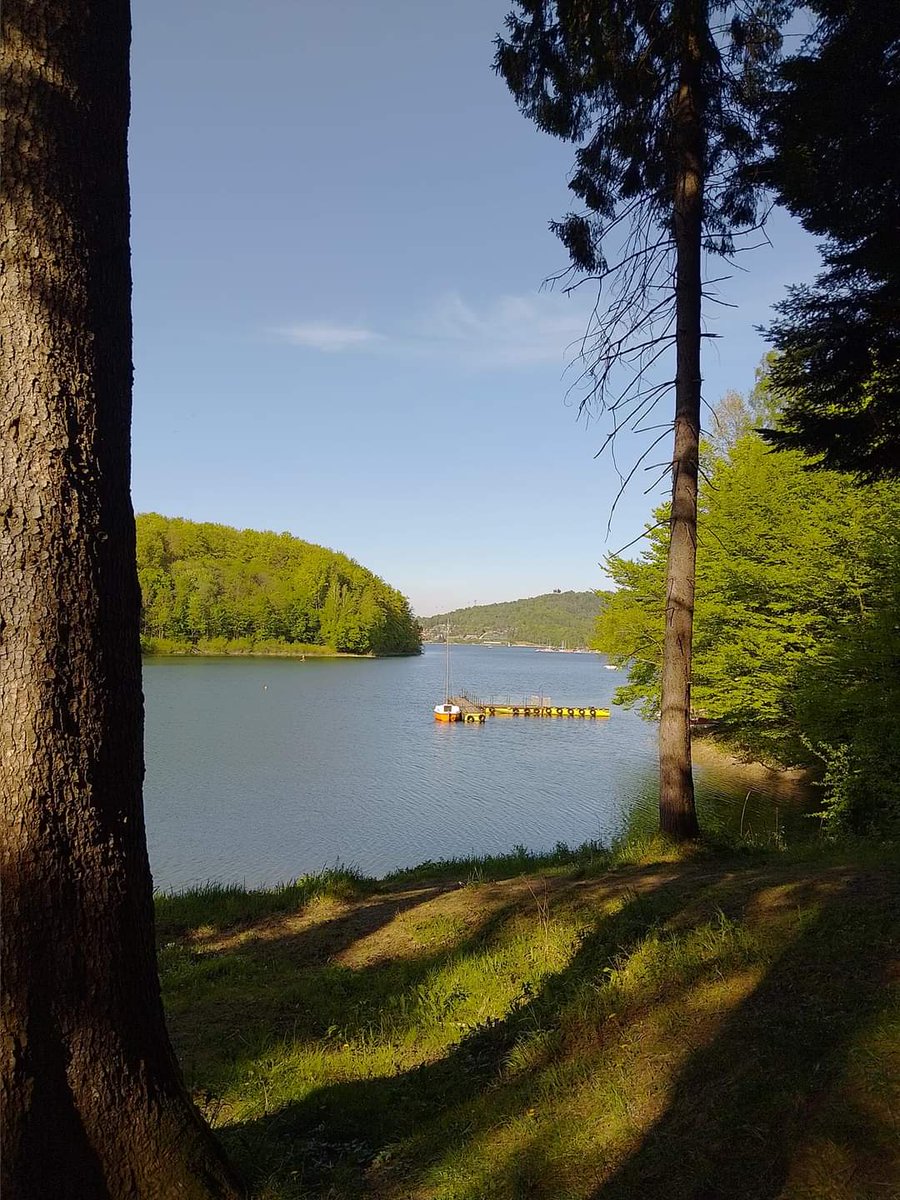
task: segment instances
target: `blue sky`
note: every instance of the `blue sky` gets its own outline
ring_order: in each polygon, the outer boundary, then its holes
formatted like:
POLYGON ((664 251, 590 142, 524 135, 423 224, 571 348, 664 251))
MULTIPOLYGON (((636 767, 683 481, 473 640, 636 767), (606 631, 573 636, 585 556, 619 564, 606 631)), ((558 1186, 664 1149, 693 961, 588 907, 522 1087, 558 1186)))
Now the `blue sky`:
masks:
MULTIPOLYGON (((334 0, 329 3, 135 0, 131 145, 135 338, 134 499, 136 509, 290 533, 348 553, 404 591, 419 614, 562 589, 603 587, 602 556, 636 537, 657 495, 643 495, 651 475, 633 484, 606 530, 618 480, 608 458, 594 459, 605 427, 578 419, 566 367, 591 301, 540 290, 544 279, 565 265, 564 250, 546 226, 571 208, 566 182, 574 149, 539 132, 519 114, 502 81, 491 71, 492 38, 501 28, 508 0, 457 0, 451 5, 408 0, 334 0)), ((712 313, 708 328, 722 335, 704 354, 705 397, 712 403, 728 388, 748 389, 765 344, 755 331, 787 284, 809 278, 818 263, 814 245, 786 216, 776 214, 768 232, 773 245, 749 254, 722 294, 738 307, 712 313)))

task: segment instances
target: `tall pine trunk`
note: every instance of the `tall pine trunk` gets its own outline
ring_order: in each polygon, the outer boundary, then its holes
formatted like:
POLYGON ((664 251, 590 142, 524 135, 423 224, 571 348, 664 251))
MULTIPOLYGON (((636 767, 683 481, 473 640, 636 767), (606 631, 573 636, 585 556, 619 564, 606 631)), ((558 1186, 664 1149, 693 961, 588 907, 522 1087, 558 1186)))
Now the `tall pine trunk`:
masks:
POLYGON ((691 753, 690 704, 697 523, 697 503, 701 386, 700 353, 701 339, 701 250, 705 147, 701 55, 702 41, 709 37, 706 0, 681 0, 674 12, 684 44, 681 73, 673 110, 675 167, 673 223, 676 248, 676 400, 674 429, 673 476, 661 687, 661 712, 659 738, 661 832, 680 841, 699 834, 694 799, 691 753))
POLYGON ((184 1090, 165 1029, 155 960, 151 887, 142 814, 142 702, 133 514, 129 495, 131 379, 129 216, 126 155, 130 21, 127 0, 4 0, 2 21, 5 103, 2 168, 3 273, 0 279, 2 397, 0 459, 0 729, 2 838, 2 1004, 3 1195, 11 1200, 236 1196, 241 1189, 184 1090))

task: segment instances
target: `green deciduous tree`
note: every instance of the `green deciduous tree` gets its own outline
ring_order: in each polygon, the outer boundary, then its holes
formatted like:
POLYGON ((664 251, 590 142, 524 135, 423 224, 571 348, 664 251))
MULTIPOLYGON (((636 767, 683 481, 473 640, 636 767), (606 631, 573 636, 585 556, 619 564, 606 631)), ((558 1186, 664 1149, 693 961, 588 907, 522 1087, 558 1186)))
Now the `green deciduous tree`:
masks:
MULTIPOLYGON (((845 475, 824 470, 810 475, 801 452, 772 453, 757 434, 748 429, 721 455, 710 458, 708 476, 701 489, 693 698, 697 713, 714 721, 717 736, 748 757, 777 766, 826 764, 834 818, 857 830, 900 813, 900 682, 897 670, 900 646, 900 484, 858 485, 845 475)), ((638 705, 647 717, 658 712, 666 531, 655 528, 637 561, 613 556, 608 568, 620 587, 598 622, 597 644, 629 667, 629 683, 618 693, 618 702, 638 705)))
POLYGON ((319 644, 354 653, 417 653, 421 644, 419 630, 404 596, 348 557, 285 534, 231 529, 221 525, 196 523, 144 513, 137 518, 137 556, 143 600, 142 634, 150 638, 166 638, 195 643, 216 638, 319 644))
POLYGON ((660 713, 660 827, 677 839, 696 835, 689 725, 701 386, 702 252, 731 253, 735 234, 758 221, 758 180, 747 168, 760 153, 761 137, 756 112, 759 93, 780 46, 779 26, 792 5, 772 0, 521 0, 507 21, 507 38, 498 40, 496 64, 524 112, 549 133, 581 143, 570 186, 586 210, 554 224, 578 272, 601 281, 612 273, 620 287, 591 340, 584 373, 589 397, 612 411, 613 430, 643 421, 669 385, 630 384, 612 400, 608 389, 612 371, 623 362, 635 368, 638 381, 669 347, 674 348, 674 442, 667 556, 660 713), (632 230, 619 263, 610 265, 604 253, 609 233, 623 220, 632 230))

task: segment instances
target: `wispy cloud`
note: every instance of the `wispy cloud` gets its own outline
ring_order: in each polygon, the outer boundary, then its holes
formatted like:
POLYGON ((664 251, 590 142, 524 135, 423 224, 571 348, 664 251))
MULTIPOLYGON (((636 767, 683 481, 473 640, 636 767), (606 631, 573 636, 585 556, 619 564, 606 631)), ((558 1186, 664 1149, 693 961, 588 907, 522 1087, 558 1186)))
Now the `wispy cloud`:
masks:
POLYGON ((563 365, 573 354, 573 345, 583 333, 587 314, 582 306, 559 294, 535 293, 502 296, 480 307, 468 303, 457 293, 449 293, 440 298, 421 323, 421 337, 435 349, 448 352, 470 366, 483 367, 525 366, 545 362, 563 365))
POLYGON ((500 296, 479 306, 466 302, 458 292, 442 294, 419 318, 390 332, 320 321, 293 324, 274 331, 278 337, 293 344, 325 352, 376 352, 396 355, 448 359, 473 369, 509 368, 545 363, 564 365, 576 354, 578 342, 585 330, 589 311, 583 303, 555 293, 532 293, 500 296))
POLYGON ((295 324, 277 329, 275 333, 284 340, 296 345, 305 346, 328 353, 332 353, 369 348, 374 344, 383 341, 382 335, 372 330, 363 327, 342 325, 316 321, 295 324))

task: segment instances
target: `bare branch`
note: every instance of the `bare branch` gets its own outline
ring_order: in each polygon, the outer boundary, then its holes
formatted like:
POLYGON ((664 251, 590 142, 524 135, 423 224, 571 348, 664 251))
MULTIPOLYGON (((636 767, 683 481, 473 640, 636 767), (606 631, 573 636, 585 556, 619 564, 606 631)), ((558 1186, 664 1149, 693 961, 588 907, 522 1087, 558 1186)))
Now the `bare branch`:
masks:
POLYGON ((623 479, 612 505, 607 526, 607 537, 611 532, 611 527, 612 519, 619 501, 633 476, 649 453, 656 447, 663 438, 667 436, 668 431, 664 430, 645 450, 638 458, 633 465, 627 476, 623 479))
POLYGON ((611 553, 609 557, 618 557, 626 550, 659 528, 667 526, 669 522, 664 520, 647 527, 636 537, 617 550, 611 553))

